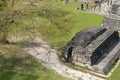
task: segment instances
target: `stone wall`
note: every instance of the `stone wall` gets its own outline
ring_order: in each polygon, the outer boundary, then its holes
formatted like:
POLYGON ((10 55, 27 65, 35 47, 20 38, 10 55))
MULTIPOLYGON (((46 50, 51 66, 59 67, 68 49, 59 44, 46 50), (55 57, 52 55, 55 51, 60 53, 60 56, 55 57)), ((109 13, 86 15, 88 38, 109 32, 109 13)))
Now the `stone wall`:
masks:
POLYGON ((118 19, 111 18, 109 17, 105 17, 104 21, 103 22, 103 27, 109 28, 117 31, 120 31, 120 20, 118 19))
POLYGON ((103 23, 103 27, 109 28, 117 31, 120 31, 120 25, 119 27, 120 23, 120 1, 117 2, 112 5, 111 11, 109 11, 109 14, 104 18, 103 23))
POLYGON ((111 29, 107 29, 103 27, 95 27, 87 29, 86 29, 77 33, 67 44, 65 47, 63 47, 61 59, 68 62, 72 63, 76 65, 86 67, 92 70, 99 72, 103 74, 106 73, 104 74, 108 73, 113 66, 114 63, 117 63, 114 61, 119 58, 120 54, 119 55, 118 51, 120 48, 120 42, 119 45, 119 46, 115 48, 115 51, 114 49, 114 45, 119 42, 119 39, 118 31, 115 31, 111 29), (96 65, 98 66, 95 66, 96 65), (93 67, 94 66, 96 67, 93 67))
POLYGON ((113 4, 112 7, 111 12, 114 14, 118 14, 119 12, 119 10, 120 4, 113 4))
POLYGON ((104 55, 108 50, 109 52, 109 50, 111 47, 112 46, 119 40, 119 37, 118 32, 115 31, 109 36, 97 47, 92 54, 91 59, 91 65, 95 64, 99 59, 102 55, 104 55))
POLYGON ((81 64, 86 65, 91 65, 91 58, 89 57, 84 56, 87 54, 81 54, 75 53, 76 51, 75 52, 73 51, 72 61, 75 65, 77 62, 77 65, 83 65, 81 64))
MULTIPOLYGON (((108 15, 108 13, 111 9, 112 5, 117 2, 119 2, 119 0, 101 0, 101 2, 100 2, 95 6, 94 6, 92 10, 95 10, 92 12, 99 14, 108 15)), ((115 9, 116 9, 116 8, 115 7, 115 9)))
POLYGON ((87 2, 93 3, 96 1, 94 0, 76 0, 79 2, 84 2, 89 1, 87 2))
POLYGON ((63 47, 62 52, 62 57, 66 60, 67 60, 69 53, 70 55, 69 50, 72 46, 73 47, 74 53, 81 54, 85 53, 83 52, 87 53, 83 50, 86 50, 84 48, 90 43, 94 40, 100 35, 104 33, 106 30, 106 28, 100 27, 92 27, 94 28, 89 28, 81 31, 76 34, 66 45, 66 46, 63 47))
POLYGON ((115 45, 110 48, 112 49, 108 49, 110 50, 104 54, 103 57, 101 57, 100 61, 99 59, 99 64, 97 64, 92 66, 96 72, 98 72, 104 74, 108 74, 109 72, 114 66, 119 59, 120 57, 120 41, 118 41, 114 44, 115 45))

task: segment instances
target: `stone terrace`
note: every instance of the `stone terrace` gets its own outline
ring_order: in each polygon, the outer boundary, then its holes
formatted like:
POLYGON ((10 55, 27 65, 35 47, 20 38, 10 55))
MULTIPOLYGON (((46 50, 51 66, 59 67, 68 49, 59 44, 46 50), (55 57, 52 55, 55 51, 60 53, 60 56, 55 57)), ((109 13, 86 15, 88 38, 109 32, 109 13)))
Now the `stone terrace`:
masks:
POLYGON ((116 61, 120 56, 120 40, 113 46, 115 47, 113 47, 109 50, 110 51, 106 53, 101 57, 103 58, 99 59, 100 63, 92 66, 94 67, 94 68, 101 73, 104 73, 104 74, 109 72, 109 71, 112 67, 112 65, 114 65, 116 61), (105 72, 103 72, 103 71, 104 71, 105 72))
POLYGON ((104 35, 100 35, 96 40, 92 41, 93 42, 86 47, 86 48, 88 51, 88 52, 92 53, 95 49, 103 43, 114 31, 112 30, 108 30, 104 33, 102 34, 104 35))

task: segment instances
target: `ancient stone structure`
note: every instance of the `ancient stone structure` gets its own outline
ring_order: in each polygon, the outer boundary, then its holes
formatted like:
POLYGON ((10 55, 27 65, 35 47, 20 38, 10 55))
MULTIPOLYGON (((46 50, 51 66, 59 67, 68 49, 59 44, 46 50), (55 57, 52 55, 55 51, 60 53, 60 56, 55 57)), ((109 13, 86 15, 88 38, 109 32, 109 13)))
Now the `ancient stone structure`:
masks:
POLYGON ((107 74, 116 62, 120 57, 120 40, 119 36, 118 31, 120 31, 120 0, 112 5, 111 10, 109 13, 104 19, 103 23, 101 27, 95 27, 86 29, 79 32, 64 46, 62 50, 62 54, 61 58, 65 60, 64 61, 73 63, 74 64, 79 66, 83 66, 95 71, 103 74, 107 74))
POLYGON ((98 2, 97 2, 95 6, 93 7, 94 9, 93 8, 94 12, 95 13, 100 14, 107 15, 111 8, 113 4, 117 3, 118 2, 120 1, 118 0, 102 0, 98 2))
POLYGON ((117 32, 110 30, 108 30, 105 32, 97 38, 97 39, 90 43, 91 44, 87 46, 86 49, 86 50, 88 54, 87 53, 86 57, 90 57, 90 61, 91 65, 95 64, 97 61, 98 60, 102 57, 101 56, 105 54, 111 47, 112 46, 119 40, 119 37, 117 32))
MULTIPOLYGON (((63 47, 62 58, 66 59, 65 60, 65 61, 73 63, 79 66, 83 66, 88 67, 88 68, 93 70, 97 70, 97 72, 99 72, 103 74, 107 74, 111 68, 112 66, 119 57, 120 56, 120 52, 118 52, 120 48, 119 48, 116 50, 117 52, 111 54, 115 56, 112 56, 109 55, 109 51, 119 42, 119 37, 118 32, 110 29, 108 29, 101 27, 94 27, 92 28, 86 29, 82 31, 81 31, 75 35, 76 36, 72 38, 70 42, 69 41, 65 47, 63 47), (111 57, 107 58, 110 59, 108 61, 106 60, 107 61, 102 61, 103 57, 104 57, 105 60, 107 57, 106 55, 110 56, 111 57), (102 62, 104 62, 104 66, 104 67, 101 68, 99 63, 103 64, 102 62), (112 61, 111 62, 111 63, 108 62, 112 61)), ((120 47, 120 44, 119 45, 120 47)))
MULTIPOLYGON (((83 50, 87 45, 88 47, 89 42, 90 44, 95 38, 96 40, 96 37, 100 35, 105 31, 107 30, 104 28, 99 28, 95 27, 93 28, 87 29, 80 32, 76 34, 76 36, 72 38, 73 39, 69 42, 68 43, 64 48, 64 52, 68 52, 71 53, 71 49, 74 49, 72 48, 77 49, 79 48, 80 49, 82 54, 84 54, 84 50, 83 50)), ((66 59, 68 61, 70 61, 70 57, 66 55, 68 55, 68 53, 64 54, 67 56, 66 59)), ((75 49, 74 52, 75 54, 75 49)))
POLYGON ((105 18, 103 22, 103 27, 110 28, 115 30, 120 31, 120 2, 116 2, 118 3, 114 3, 111 9, 111 11, 109 11, 109 13, 105 18))
POLYGON ((84 2, 95 3, 102 1, 103 0, 75 0, 79 2, 84 2))

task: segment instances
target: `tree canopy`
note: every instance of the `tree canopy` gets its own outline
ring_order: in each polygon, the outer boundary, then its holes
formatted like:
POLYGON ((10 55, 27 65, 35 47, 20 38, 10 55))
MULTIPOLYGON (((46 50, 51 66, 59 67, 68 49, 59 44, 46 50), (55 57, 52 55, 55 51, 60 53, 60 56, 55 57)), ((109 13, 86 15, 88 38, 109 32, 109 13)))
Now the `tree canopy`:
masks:
MULTIPOLYGON (((29 25, 25 25, 25 20, 29 20, 30 18, 30 21, 35 22, 34 18, 37 16, 38 17, 44 18, 45 19, 49 21, 52 25, 52 26, 56 26, 61 33, 62 36, 62 34, 64 35, 63 33, 67 34, 68 33, 70 28, 71 28, 70 21, 71 21, 70 16, 68 19, 67 15, 70 14, 68 11, 65 11, 58 7, 54 7, 52 4, 44 3, 46 4, 41 6, 35 5, 37 6, 29 5, 24 5, 24 8, 17 8, 13 6, 19 2, 20 1, 16 2, 13 0, 7 0, 13 3, 6 2, 6 0, 2 0, 1 2, 0 0, 0 5, 1 9, 0 14, 1 18, 0 19, 0 29, 1 33, 0 40, 2 43, 8 43, 7 37, 9 32, 12 31, 12 27, 17 27, 16 30, 19 27, 26 27, 33 26, 35 27, 35 25, 33 25, 38 23, 34 23, 32 24, 29 22, 28 21, 29 25), (12 7, 11 5, 12 3, 12 7)), ((44 33, 46 34, 44 35, 51 35, 54 33, 49 33, 49 31, 48 31, 44 33)), ((40 26, 44 26, 47 24, 44 24, 40 26)), ((38 2, 37 2, 38 4, 40 3, 38 2)), ((23 4, 22 2, 21 4, 23 4)), ((27 28, 23 28, 25 29, 27 28)))

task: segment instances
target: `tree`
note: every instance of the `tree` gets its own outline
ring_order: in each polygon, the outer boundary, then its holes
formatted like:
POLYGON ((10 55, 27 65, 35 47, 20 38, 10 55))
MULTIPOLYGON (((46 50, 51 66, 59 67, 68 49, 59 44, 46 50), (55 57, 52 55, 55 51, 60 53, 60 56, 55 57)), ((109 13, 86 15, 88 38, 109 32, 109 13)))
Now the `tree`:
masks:
POLYGON ((17 27, 21 25, 22 25, 23 21, 26 17, 29 18, 29 12, 28 12, 24 10, 13 10, 11 9, 13 6, 15 2, 15 0, 8 0, 12 3, 7 3, 6 0, 2 0, 1 2, 0 0, 0 10, 1 8, 0 14, 1 18, 0 16, 0 42, 4 44, 9 43, 9 40, 8 42, 7 37, 9 33, 12 29, 11 27, 17 27), (9 5, 11 6, 8 6, 9 5))
POLYGON ((22 16, 21 16, 21 12, 18 12, 19 11, 3 10, 0 13, 1 18, 0 18, 0 34, 2 35, 0 36, 1 40, 0 41, 5 44, 5 43, 9 43, 9 41, 7 40, 8 33, 11 31, 11 26, 16 26, 19 25, 21 22, 20 22, 20 19, 22 16), (21 17, 20 17, 21 16, 21 17))
MULTIPOLYGON (((0 32, 1 36, 0 41, 3 43, 8 43, 9 41, 7 39, 8 34, 11 30, 12 28, 10 27, 19 27, 23 26, 25 27, 23 20, 30 19, 31 19, 32 22, 34 22, 33 18, 32 20, 32 15, 34 19, 34 15, 36 15, 44 18, 50 21, 52 25, 52 26, 56 26, 61 33, 60 37, 61 36, 64 36, 66 33, 66 35, 69 34, 69 31, 71 27, 70 23, 72 19, 65 17, 69 14, 71 14, 67 11, 60 10, 62 9, 60 8, 53 7, 51 4, 46 3, 47 5, 41 7, 37 6, 29 6, 21 10, 16 10, 18 9, 14 10, 13 8, 13 10, 9 7, 5 6, 7 7, 4 7, 2 11, 0 11, 0 16, 3 16, 0 19, 0 30, 1 34, 0 32)), ((47 33, 45 34, 52 35, 53 35, 53 32, 48 31, 51 33, 47 33)), ((31 24, 31 26, 36 26, 33 24, 31 24)), ((44 26, 47 24, 42 25, 44 26)), ((15 6, 10 6, 13 7, 15 6)))

